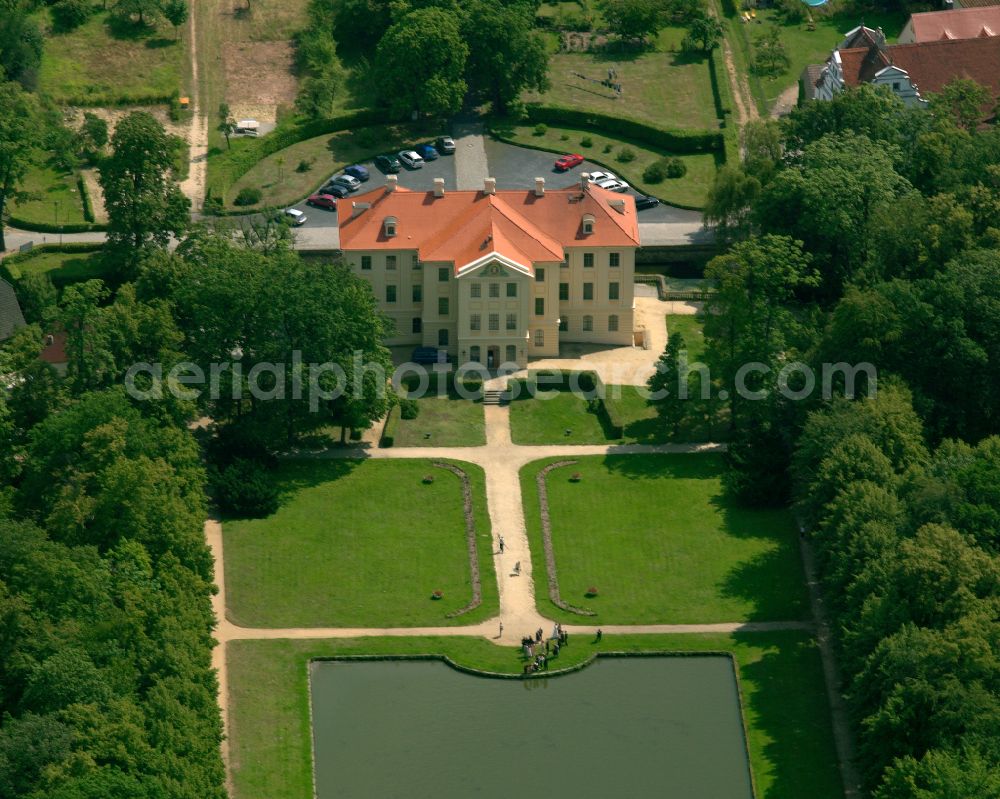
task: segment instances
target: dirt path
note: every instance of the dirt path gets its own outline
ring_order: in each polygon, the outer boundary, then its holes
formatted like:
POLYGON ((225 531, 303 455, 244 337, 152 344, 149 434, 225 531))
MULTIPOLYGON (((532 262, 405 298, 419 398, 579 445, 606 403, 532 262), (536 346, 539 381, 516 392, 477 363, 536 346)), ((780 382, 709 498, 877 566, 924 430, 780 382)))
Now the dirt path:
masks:
MULTIPOLYGON (((728 37, 724 34, 721 43, 721 48, 735 108, 738 126, 741 128, 749 122, 760 117, 745 76, 740 76, 736 68, 733 52, 728 37)), ((709 10, 712 15, 721 19, 717 6, 714 2, 709 5, 709 10)))
POLYGON ((798 101, 799 91, 799 85, 796 83, 782 91, 769 112, 772 118, 778 118, 788 114, 796 105, 798 101))
POLYGON ((181 190, 191 200, 192 212, 195 216, 200 215, 204 203, 206 186, 208 138, 208 110, 202 107, 199 77, 198 42, 196 20, 198 15, 196 8, 191 8, 189 15, 189 23, 191 66, 191 121, 187 136, 189 147, 190 162, 188 176, 181 184, 181 190))

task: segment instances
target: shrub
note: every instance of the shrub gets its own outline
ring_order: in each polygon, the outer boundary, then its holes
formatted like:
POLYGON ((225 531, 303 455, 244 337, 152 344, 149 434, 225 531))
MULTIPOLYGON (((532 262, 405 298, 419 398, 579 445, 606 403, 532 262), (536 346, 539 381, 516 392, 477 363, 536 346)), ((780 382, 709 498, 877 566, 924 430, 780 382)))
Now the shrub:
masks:
POLYGON ((247 206, 256 204, 260 202, 263 196, 262 192, 259 188, 245 187, 239 191, 239 192, 233 203, 238 206, 247 206))
POLYGON ((606 154, 608 154, 612 152, 613 147, 610 143, 606 143, 603 148, 602 152, 606 154))
POLYGON ((419 406, 416 400, 408 398, 400 398, 399 403, 401 419, 408 420, 416 419, 419 414, 419 406))
POLYGON ((621 147, 616 157, 617 162, 628 163, 634 161, 636 157, 635 151, 627 147, 621 147))
POLYGON ((394 405, 388 412, 380 441, 380 447, 385 448, 393 447, 394 443, 395 433, 399 423, 399 407, 394 405))
POLYGON ((679 178, 686 175, 687 169, 686 164, 679 158, 675 157, 666 158, 666 174, 667 178, 679 178))
POLYGON ((433 483, 435 479, 433 475, 428 474, 423 477, 422 480, 423 483, 428 485, 433 483))
POLYGON ((443 591, 439 589, 432 591, 431 599, 435 600, 439 600, 443 598, 443 591))
POLYGON ((55 28, 60 31, 71 31, 83 24, 89 17, 94 7, 86 0, 60 0, 52 6, 52 15, 55 28))
POLYGON ((569 137, 569 135, 565 133, 564 133, 560 135, 560 140, 563 141, 568 141, 569 137))
POLYGON ((212 484, 219 507, 228 514, 258 518, 273 514, 278 508, 278 490, 266 468, 256 461, 237 459, 224 469, 212 469, 212 484))
POLYGON ((684 176, 687 171, 687 167, 681 159, 676 157, 669 157, 658 160, 644 170, 643 177, 644 181, 648 183, 658 183, 669 178, 679 178, 684 176))
POLYGON ((587 588, 586 593, 587 598, 595 598, 598 594, 598 589, 593 586, 587 588))
POLYGON ((304 159, 300 160, 296 168, 296 172, 301 173, 309 172, 312 168, 314 159, 304 159))
POLYGON ((538 123, 534 128, 533 135, 538 136, 543 136, 547 132, 548 128, 546 124, 542 123, 538 123))
POLYGON ((590 136, 586 136, 582 138, 580 143, 582 147, 586 147, 588 148, 593 146, 593 142, 590 136))

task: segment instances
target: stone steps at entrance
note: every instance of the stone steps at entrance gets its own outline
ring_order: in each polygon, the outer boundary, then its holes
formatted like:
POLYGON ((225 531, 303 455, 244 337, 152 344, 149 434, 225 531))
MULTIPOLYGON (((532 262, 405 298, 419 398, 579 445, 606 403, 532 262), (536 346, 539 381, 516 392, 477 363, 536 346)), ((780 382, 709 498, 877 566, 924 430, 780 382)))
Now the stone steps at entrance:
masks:
POLYGON ((505 393, 501 390, 485 390, 483 396, 483 405, 494 405, 498 406, 506 403, 503 395, 505 393))

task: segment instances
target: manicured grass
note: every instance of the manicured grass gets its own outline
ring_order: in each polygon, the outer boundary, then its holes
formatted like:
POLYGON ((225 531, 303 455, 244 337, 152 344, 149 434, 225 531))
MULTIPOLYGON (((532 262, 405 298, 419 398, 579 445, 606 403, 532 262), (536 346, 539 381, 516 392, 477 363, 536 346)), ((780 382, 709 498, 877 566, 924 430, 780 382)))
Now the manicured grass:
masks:
POLYGON ((666 316, 665 320, 668 333, 668 343, 669 336, 678 333, 683 336, 688 356, 689 363, 703 359, 705 351, 705 341, 703 331, 703 324, 697 315, 671 314, 666 316))
POLYGON ((19 279, 29 274, 48 274, 57 286, 94 279, 107 279, 109 267, 100 251, 90 252, 72 252, 38 251, 23 259, 6 260, 3 265, 15 280, 19 279))
POLYGON ((72 170, 61 170, 52 162, 50 153, 37 152, 32 166, 19 186, 24 196, 18 201, 10 201, 9 206, 10 215, 27 222, 51 225, 58 224, 62 225, 83 224, 87 222, 83 213, 83 202, 78 189, 76 175, 72 170))
POLYGON ((431 396, 415 400, 419 408, 419 416, 415 419, 409 420, 400 418, 393 444, 397 447, 430 446, 436 447, 449 446, 482 446, 486 444, 484 413, 482 404, 478 401, 452 395, 441 397, 431 396))
POLYGON ((472 596, 460 481, 457 477, 425 460, 388 461, 304 460, 283 462, 277 475, 283 495, 280 510, 264 520, 227 520, 224 525, 227 599, 231 618, 241 625, 266 627, 329 626, 396 626, 466 624, 488 618, 497 612, 496 583, 492 563, 492 543, 481 469, 473 464, 460 464, 472 481, 483 600, 479 610, 448 620, 445 614, 464 607, 472 596), (442 600, 431 600, 432 591, 443 590, 442 600), (432 485, 421 482, 425 474, 435 477, 432 485))
POLYGON ((142 27, 118 23, 110 13, 98 11, 75 31, 47 34, 39 77, 39 89, 57 102, 92 106, 161 102, 176 92, 186 95, 187 49, 184 33, 178 40, 172 27, 162 19, 154 26, 142 27))
POLYGON ((519 126, 496 131, 504 138, 526 147, 537 147, 564 152, 579 152, 589 159, 603 164, 614 173, 622 177, 640 192, 653 195, 668 203, 689 208, 700 208, 704 206, 717 169, 716 153, 687 154, 677 156, 687 165, 687 173, 683 178, 668 179, 658 183, 646 183, 642 177, 646 167, 666 156, 674 155, 668 151, 630 140, 606 136, 595 132, 568 128, 548 127, 544 135, 536 135, 534 126, 519 126), (619 162, 616 158, 624 147, 635 153, 635 159, 627 163, 619 162), (593 142, 590 147, 583 146, 581 142, 588 138, 593 142), (611 147, 611 152, 605 152, 606 145, 611 147))
MULTIPOLYGON (((597 611, 596 623, 698 623, 759 620, 793 620, 807 618, 808 610, 794 522, 786 510, 751 510, 736 506, 721 487, 722 457, 707 454, 580 457, 574 465, 550 471, 547 480, 554 552, 561 595, 566 602, 597 611), (584 597, 591 586, 599 589, 597 598, 584 597), (583 476, 579 483, 568 480, 573 472, 583 476)), ((542 614, 570 622, 584 618, 560 610, 549 601, 535 477, 548 460, 527 465, 520 473, 539 605, 542 614)))
MULTIPOLYGON (((464 666, 506 673, 521 673, 518 651, 479 639, 463 638, 376 638, 337 640, 306 640, 232 641, 228 646, 230 717, 229 737, 235 799, 309 799, 313 796, 308 661, 313 658, 352 655, 445 655, 464 666)), ((819 657, 814 640, 803 632, 715 636, 705 635, 605 636, 600 644, 575 635, 556 661, 563 667, 584 661, 598 651, 732 652, 739 670, 751 765, 760 799, 834 799, 842 795, 819 657)))
POLYGON ((613 51, 605 53, 559 53, 552 56, 549 63, 550 88, 543 93, 531 92, 522 98, 527 101, 581 109, 630 118, 667 128, 716 129, 718 124, 711 86, 708 61, 705 57, 665 51, 665 47, 677 47, 684 31, 676 28, 666 28, 657 43, 658 50, 640 53, 613 51), (606 78, 608 67, 616 68, 623 90, 622 96, 596 83, 576 77, 577 73, 599 81, 606 78))
POLYGON ((382 151, 396 151, 419 142, 424 138, 403 126, 382 126, 361 131, 345 131, 304 140, 268 156, 257 163, 229 188, 225 196, 226 207, 230 210, 238 208, 233 203, 241 188, 248 187, 262 189, 263 197, 259 204, 250 208, 291 205, 301 200, 319 188, 333 173, 347 165, 368 159, 382 151), (311 163, 311 169, 298 173, 297 168, 302 160, 311 163))

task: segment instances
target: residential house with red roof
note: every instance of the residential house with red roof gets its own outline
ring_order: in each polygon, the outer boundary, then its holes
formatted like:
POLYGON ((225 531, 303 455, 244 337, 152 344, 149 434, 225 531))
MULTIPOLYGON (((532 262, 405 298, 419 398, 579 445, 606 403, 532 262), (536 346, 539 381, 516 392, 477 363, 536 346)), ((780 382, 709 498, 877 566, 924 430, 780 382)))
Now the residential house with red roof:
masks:
POLYGON ((436 347, 463 362, 477 362, 494 369, 504 362, 525 366, 529 358, 558 355, 560 342, 583 342, 616 346, 631 345, 633 334, 633 275, 639 232, 634 198, 598 188, 582 176, 578 186, 559 190, 546 189, 544 178, 536 178, 534 189, 497 191, 494 178, 485 178, 483 190, 445 191, 443 179, 438 178, 432 191, 412 191, 398 186, 395 175, 389 175, 385 186, 358 196, 351 202, 341 201, 340 246, 352 271, 370 283, 384 313, 395 322, 396 334, 387 344, 436 347))
POLYGON ((900 44, 959 39, 988 38, 1000 35, 1000 5, 991 7, 973 8, 917 13, 912 15, 897 40, 900 44))

